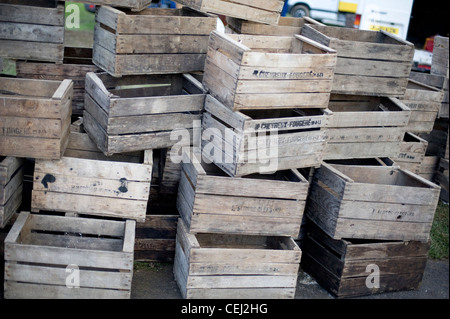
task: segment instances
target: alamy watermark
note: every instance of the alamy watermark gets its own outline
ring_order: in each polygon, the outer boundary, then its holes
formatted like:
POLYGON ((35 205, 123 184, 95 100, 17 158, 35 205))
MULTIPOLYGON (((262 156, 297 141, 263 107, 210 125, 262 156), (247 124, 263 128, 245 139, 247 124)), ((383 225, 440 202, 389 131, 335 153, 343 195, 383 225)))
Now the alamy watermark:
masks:
POLYGON ((376 289, 380 288, 380 270, 378 265, 374 264, 368 264, 366 268, 366 273, 370 273, 366 279, 365 283, 367 288, 372 289, 376 289))

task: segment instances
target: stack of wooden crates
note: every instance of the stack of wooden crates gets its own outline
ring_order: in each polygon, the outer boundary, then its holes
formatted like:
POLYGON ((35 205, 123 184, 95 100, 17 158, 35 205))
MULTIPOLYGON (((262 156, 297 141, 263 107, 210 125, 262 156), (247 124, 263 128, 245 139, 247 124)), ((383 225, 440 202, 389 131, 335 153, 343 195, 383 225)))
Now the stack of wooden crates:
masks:
MULTIPOLYGON (((29 0, 10 0, 0 7, 0 57, 16 60, 17 78, 0 77, 0 216, 0 226, 9 232, 4 241, 5 270, 4 289, 6 298, 130 298, 134 260, 174 261, 174 276, 184 298, 295 298, 300 266, 337 297, 344 297, 415 288, 420 284, 429 249, 429 233, 441 188, 421 176, 431 143, 425 136, 436 130, 436 116, 445 117, 445 86, 448 112, 448 56, 437 60, 446 62, 446 82, 438 88, 410 75, 414 46, 387 33, 327 27, 313 20, 280 17, 284 0, 255 1, 179 0, 183 7, 175 9, 148 8, 149 0, 116 0, 86 1, 97 5, 93 49, 82 50, 64 47, 64 1, 42 0, 31 8, 29 0), (32 162, 30 195, 23 191, 24 162, 32 162), (226 33, 217 32, 217 15, 226 16, 226 33)), ((441 170, 448 183, 448 148, 441 170)), ((433 62, 432 74, 440 74, 440 62, 433 62)), ((437 38, 436 51, 442 46, 437 38)))

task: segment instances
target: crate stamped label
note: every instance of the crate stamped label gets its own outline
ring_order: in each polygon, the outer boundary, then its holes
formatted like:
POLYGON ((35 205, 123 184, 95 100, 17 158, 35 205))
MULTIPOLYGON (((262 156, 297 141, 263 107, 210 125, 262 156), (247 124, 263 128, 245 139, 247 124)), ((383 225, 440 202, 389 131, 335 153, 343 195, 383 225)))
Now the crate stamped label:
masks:
POLYGON ((322 72, 317 72, 312 70, 308 71, 300 72, 279 72, 273 71, 257 70, 257 69, 252 72, 253 78, 264 79, 290 79, 294 80, 299 79, 297 80, 306 79, 321 79, 325 78, 325 74, 322 72))

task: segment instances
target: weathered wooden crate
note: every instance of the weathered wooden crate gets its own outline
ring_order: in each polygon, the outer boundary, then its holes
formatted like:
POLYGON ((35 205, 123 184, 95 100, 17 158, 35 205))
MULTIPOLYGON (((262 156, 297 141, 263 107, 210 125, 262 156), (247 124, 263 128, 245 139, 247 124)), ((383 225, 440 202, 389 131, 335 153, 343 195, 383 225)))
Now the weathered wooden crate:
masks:
POLYGON ((138 13, 126 12, 102 5, 97 11, 94 35, 93 62, 113 76, 144 74, 156 74, 185 73, 193 71, 203 71, 208 47, 209 33, 217 28, 217 18, 187 8, 177 9, 148 8, 138 13))
POLYGON ((211 33, 203 80, 204 85, 212 95, 234 111, 245 109, 314 108, 326 108, 329 101, 336 61, 336 55, 335 51, 299 35, 281 37, 231 34, 223 34, 215 31, 211 33))
POLYGON ((361 239, 405 240, 428 241, 434 215, 439 199, 440 190, 439 186, 411 172, 395 167, 383 167, 328 164, 324 162, 321 167, 315 170, 315 176, 310 188, 310 192, 305 210, 306 215, 334 239, 350 238, 361 239))
POLYGON ((37 79, 54 80, 61 81, 65 79, 71 79, 74 84, 73 88, 72 111, 72 115, 82 115, 84 110, 85 88, 85 81, 86 73, 91 72, 100 72, 99 68, 92 64, 92 49, 88 48, 77 48, 65 47, 63 64, 46 63, 42 63, 23 61, 18 61, 16 64, 17 77, 22 78, 37 79))
POLYGON ((426 152, 428 145, 427 141, 412 133, 406 131, 403 142, 401 142, 396 156, 391 157, 402 169, 406 169, 418 175, 421 171, 420 168, 425 158, 426 152))
POLYGON ((145 221, 136 223, 136 231, 134 249, 134 257, 135 261, 148 261, 173 262, 175 257, 175 247, 177 223, 179 215, 155 215, 147 214, 145 221))
POLYGON ((443 94, 443 96, 438 114, 438 118, 449 118, 449 78, 442 75, 426 73, 418 72, 411 72, 410 79, 423 83, 423 84, 437 88, 441 90, 443 94))
POLYGON ((178 141, 178 135, 189 130, 191 137, 193 129, 199 129, 206 92, 200 83, 188 74, 176 74, 141 76, 127 76, 120 78, 115 78, 105 73, 98 74, 88 73, 86 77, 86 89, 85 110, 83 115, 84 127, 86 131, 105 155, 151 149, 156 149, 172 147, 176 143, 190 145, 191 140, 178 141))
MULTIPOLYGON (((89 0, 85 1, 76 1, 79 2, 91 4, 102 6, 107 6, 125 8, 129 9, 132 11, 141 11, 149 6, 152 2, 151 0, 89 0)), ((67 0, 62 0, 65 1, 69 1, 67 0)))
POLYGON ((430 73, 432 74, 441 75, 446 76, 444 77, 449 78, 449 38, 437 35, 434 39, 434 43, 432 61, 430 73))
POLYGON ((424 178, 429 181, 434 181, 435 179, 434 178, 439 166, 439 157, 437 156, 430 155, 426 155, 423 160, 420 166, 418 175, 424 178))
POLYGON ((28 212, 21 212, 5 240, 5 279, 4 283, 5 299, 17 299, 21 298, 30 299, 38 298, 47 299, 71 299, 130 298, 131 284, 133 272, 133 252, 135 233, 135 220, 115 221, 98 219, 31 214, 28 212))
POLYGON ((36 160, 34 172, 31 208, 32 212, 47 211, 72 212, 81 214, 134 219, 140 222, 144 222, 150 193, 152 166, 152 151, 148 150, 141 154, 119 154, 109 157, 94 149, 95 145, 89 138, 87 134, 71 132, 70 143, 66 154, 59 160, 36 160))
POLYGON ((22 203, 23 181, 23 159, 9 156, 7 157, 0 156, 0 228, 4 228, 13 215, 18 210, 22 203))
POLYGON ((415 80, 409 79, 405 94, 403 97, 399 98, 399 100, 412 110, 408 126, 406 128, 408 132, 417 133, 428 133, 432 131, 435 119, 437 118, 444 97, 443 91, 415 80))
POLYGON ((323 156, 323 152, 326 146, 326 132, 325 127, 329 117, 327 109, 310 109, 246 110, 233 112, 213 97, 208 95, 205 102, 205 111, 202 122, 202 157, 214 163, 231 176, 242 176, 257 173, 273 172, 287 169, 320 166, 323 156))
POLYGON ((383 97, 375 97, 358 95, 354 96, 350 95, 346 95, 332 94, 329 104, 329 109, 331 113, 328 124, 326 128, 327 134, 327 142, 323 155, 323 159, 339 159, 385 157, 392 157, 396 156, 404 137, 411 113, 411 110, 402 103, 397 98, 383 97))
POLYGON ((411 69, 414 53, 414 45, 395 36, 385 31, 369 31, 327 26, 305 25, 301 30, 303 35, 337 51, 337 60, 335 74, 331 93, 381 96, 400 97, 404 95, 411 69))
POLYGON ((231 17, 227 17, 226 20, 228 28, 234 33, 241 34, 245 34, 275 36, 292 36, 296 34, 301 34, 301 28, 306 24, 316 24, 323 25, 315 20, 309 17, 298 18, 294 17, 280 17, 279 21, 277 25, 271 25, 239 19, 231 17))
POLYGON ((218 234, 190 234, 181 219, 178 222, 177 230, 174 269, 174 274, 183 298, 190 299, 259 299, 294 298, 301 255, 301 251, 293 239, 289 237, 218 234))
POLYGON ((177 2, 188 7, 198 10, 202 12, 213 13, 226 16, 238 18, 245 20, 269 24, 277 24, 280 18, 281 12, 285 1, 279 0, 266 0, 262 1, 236 0, 232 1, 220 0, 178 0, 177 2))
POLYGON ((439 166, 434 177, 434 179, 435 183, 441 187, 441 190, 440 199, 448 203, 449 203, 449 161, 448 159, 440 158, 439 162, 439 166))
POLYGON ((0 77, 0 134, 1 138, 0 149, 0 155, 9 156, 52 159, 59 159, 64 152, 68 139, 72 108, 73 82, 69 80, 58 81, 23 79, 0 77))
POLYGON ((160 192, 164 193, 175 194, 178 192, 179 183, 181 176, 181 172, 182 162, 175 162, 172 160, 171 153, 169 149, 162 149, 160 153, 159 171, 158 178, 160 188, 160 192))
POLYGON ((309 186, 308 180, 295 169, 281 171, 271 174, 255 174, 239 178, 234 178, 227 175, 215 165, 201 162, 201 158, 194 155, 192 159, 184 152, 183 164, 177 200, 178 210, 190 233, 206 233, 278 236, 290 236, 298 239, 309 186))
POLYGON ((64 51, 64 3, 53 1, 44 1, 36 2, 26 1, 23 6, 24 1, 9 1, 0 4, 0 56, 12 59, 21 60, 29 60, 62 63, 64 51))
POLYGON ((301 268, 314 278, 321 286, 337 297, 342 298, 355 297, 395 291, 416 290, 421 284, 427 260, 430 242, 408 241, 385 241, 348 239, 334 240, 310 222, 306 224, 307 228, 304 242, 302 246, 302 253, 301 268))

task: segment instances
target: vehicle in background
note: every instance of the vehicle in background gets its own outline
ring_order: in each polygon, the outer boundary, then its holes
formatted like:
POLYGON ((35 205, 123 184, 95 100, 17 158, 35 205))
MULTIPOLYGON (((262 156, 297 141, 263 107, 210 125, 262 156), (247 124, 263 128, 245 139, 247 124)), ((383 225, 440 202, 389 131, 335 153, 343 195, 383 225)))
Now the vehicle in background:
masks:
POLYGON ((351 27, 363 30, 384 30, 398 36, 406 40, 412 11, 413 0, 348 0, 344 1, 336 0, 287 0, 287 11, 291 16, 298 17, 308 16, 327 25, 346 27, 351 27))

